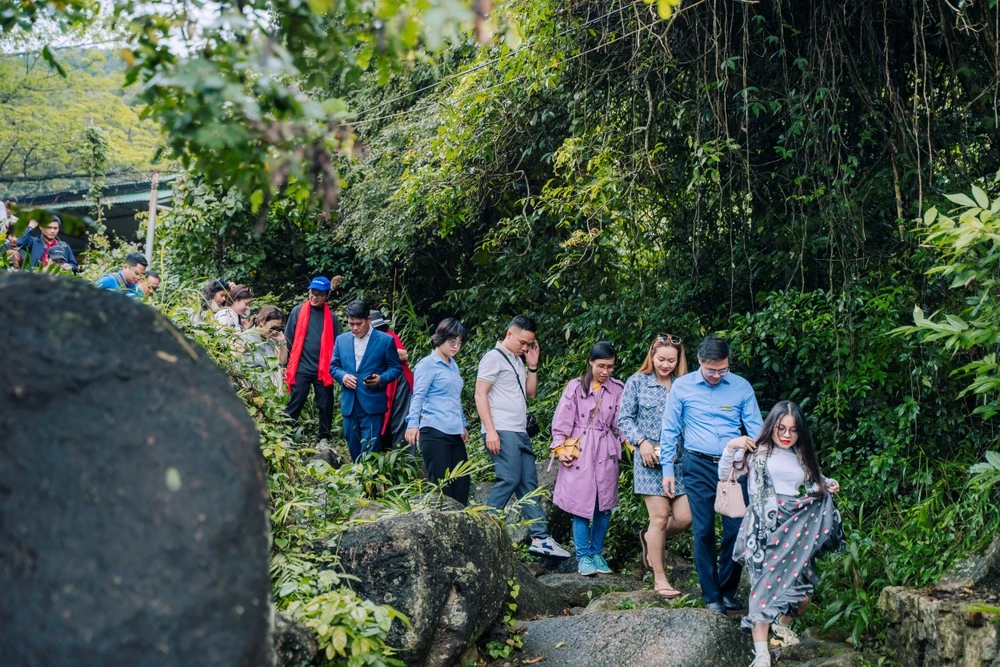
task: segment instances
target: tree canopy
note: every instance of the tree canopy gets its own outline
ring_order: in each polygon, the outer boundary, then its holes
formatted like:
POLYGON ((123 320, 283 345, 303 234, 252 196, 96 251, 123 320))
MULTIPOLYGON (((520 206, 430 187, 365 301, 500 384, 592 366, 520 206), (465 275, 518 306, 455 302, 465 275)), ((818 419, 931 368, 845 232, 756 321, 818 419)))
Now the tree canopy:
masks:
POLYGON ((92 174, 92 147, 87 135, 88 129, 96 128, 101 132, 108 158, 103 168, 114 180, 134 180, 150 171, 154 155, 162 142, 158 128, 153 120, 140 120, 142 109, 133 92, 124 90, 124 65, 116 54, 98 50, 61 52, 61 61, 68 74, 64 78, 51 69, 39 53, 0 56, 0 191, 18 196, 81 186, 92 174))

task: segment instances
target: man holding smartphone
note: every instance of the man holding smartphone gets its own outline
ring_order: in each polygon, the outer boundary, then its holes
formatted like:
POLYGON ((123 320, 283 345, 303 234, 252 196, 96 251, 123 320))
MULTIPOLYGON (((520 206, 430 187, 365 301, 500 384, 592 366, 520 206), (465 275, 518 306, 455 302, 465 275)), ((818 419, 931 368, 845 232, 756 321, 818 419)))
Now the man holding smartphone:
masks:
POLYGON ((401 376, 402 368, 394 338, 371 327, 370 307, 365 301, 353 301, 346 308, 345 313, 350 331, 337 337, 330 369, 332 375, 343 388, 341 403, 345 434, 352 459, 355 463, 364 455, 374 451, 378 442, 387 405, 386 386, 401 376))

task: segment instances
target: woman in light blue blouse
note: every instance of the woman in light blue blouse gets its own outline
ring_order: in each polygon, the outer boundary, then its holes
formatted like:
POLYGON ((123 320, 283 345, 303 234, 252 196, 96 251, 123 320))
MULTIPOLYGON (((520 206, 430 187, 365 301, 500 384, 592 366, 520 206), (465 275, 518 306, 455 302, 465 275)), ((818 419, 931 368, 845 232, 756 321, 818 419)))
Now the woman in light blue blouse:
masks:
MULTIPOLYGON (((428 481, 436 482, 444 478, 447 470, 453 470, 468 458, 465 444, 468 438, 467 424, 462 410, 461 395, 463 383, 455 356, 459 351, 467 335, 465 327, 455 318, 447 318, 438 325, 432 339, 434 350, 415 366, 413 393, 410 404, 405 439, 411 445, 419 444, 428 481)), ((469 476, 463 476, 447 484, 442 492, 467 506, 470 490, 469 476)))
POLYGON ((618 425, 625 438, 637 447, 633 470, 635 493, 643 495, 649 518, 649 527, 639 532, 643 553, 644 565, 654 572, 654 591, 665 599, 681 595, 669 582, 664 571, 664 547, 666 538, 687 529, 691 524, 691 514, 684 488, 681 467, 681 450, 675 463, 677 484, 675 498, 665 497, 662 484, 663 473, 660 463, 659 439, 664 409, 673 380, 688 371, 681 337, 665 334, 656 336, 640 369, 627 380, 619 408, 618 425))

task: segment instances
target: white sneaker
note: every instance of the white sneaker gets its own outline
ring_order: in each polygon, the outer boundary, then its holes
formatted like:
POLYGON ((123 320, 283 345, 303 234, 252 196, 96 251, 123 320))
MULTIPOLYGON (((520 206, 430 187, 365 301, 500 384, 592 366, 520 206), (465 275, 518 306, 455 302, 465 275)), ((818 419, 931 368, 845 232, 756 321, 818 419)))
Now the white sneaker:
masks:
POLYGON ((570 553, 564 549, 550 536, 545 538, 534 537, 529 548, 530 553, 559 558, 570 558, 570 553))
POLYGON ((750 665, 749 667, 771 667, 771 662, 770 655, 769 651, 766 650, 762 652, 756 653, 754 661, 750 665))
POLYGON ((319 441, 318 446, 319 449, 329 448, 329 444, 328 439, 324 438, 319 441))
POLYGON ((779 646, 784 647, 794 646, 800 643, 799 637, 790 627, 776 621, 770 627, 771 633, 776 640, 779 646))

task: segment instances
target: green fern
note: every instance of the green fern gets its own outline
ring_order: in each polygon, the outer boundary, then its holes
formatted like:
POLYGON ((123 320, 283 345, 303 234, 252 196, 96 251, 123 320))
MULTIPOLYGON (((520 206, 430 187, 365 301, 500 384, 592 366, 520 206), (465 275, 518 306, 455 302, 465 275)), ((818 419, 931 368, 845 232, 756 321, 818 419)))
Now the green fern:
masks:
POLYGON ((1000 452, 994 451, 986 451, 986 461, 974 465, 969 468, 969 472, 972 476, 969 482, 970 486, 981 490, 984 494, 990 492, 995 485, 1000 481, 1000 452))

